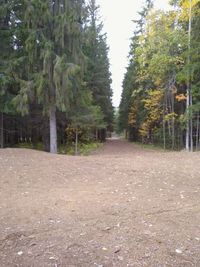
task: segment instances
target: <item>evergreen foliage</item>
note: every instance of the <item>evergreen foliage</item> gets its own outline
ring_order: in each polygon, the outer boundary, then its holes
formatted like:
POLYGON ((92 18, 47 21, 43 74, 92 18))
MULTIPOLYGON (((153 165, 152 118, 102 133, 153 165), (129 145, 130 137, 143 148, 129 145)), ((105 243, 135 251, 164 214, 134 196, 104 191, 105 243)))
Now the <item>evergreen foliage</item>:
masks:
POLYGON ((113 124, 113 115, 114 111, 112 105, 111 74, 109 70, 108 47, 107 45, 106 34, 102 33, 103 24, 99 20, 99 8, 96 4, 96 0, 90 0, 88 7, 88 19, 84 29, 85 35, 84 52, 87 58, 87 66, 86 79, 87 85, 90 89, 92 93, 94 105, 99 106, 103 114, 108 129, 112 130, 113 124))
MULTIPOLYGON (((30 1, 22 0, 13 1, 10 0, 2 2, 0 9, 0 32, 2 57, 0 63, 0 111, 2 115, 6 113, 13 113, 9 120, 16 119, 20 121, 14 129, 5 129, 9 131, 17 132, 12 137, 14 143, 17 143, 25 134, 25 138, 32 141, 35 137, 39 141, 42 139, 47 149, 48 138, 50 141, 50 151, 57 154, 57 132, 58 134, 58 143, 62 142, 65 131, 68 125, 78 121, 83 127, 86 123, 92 129, 104 128, 108 125, 112 125, 112 107, 111 100, 112 92, 110 86, 111 83, 109 69, 108 50, 106 42, 106 38, 98 32, 98 47, 93 47, 93 51, 97 56, 99 61, 93 62, 95 68, 91 70, 87 61, 91 60, 86 50, 87 44, 87 36, 90 26, 90 13, 88 13, 91 3, 87 6, 83 0, 34 0, 30 1), (98 69, 102 81, 98 89, 99 99, 87 77, 96 76, 96 69, 98 69), (30 130, 22 135, 21 124, 26 124, 30 130), (40 128, 35 125, 39 123, 43 123, 40 128), (35 128, 37 128, 37 135, 35 128)), ((8 133, 6 143, 11 144, 9 135, 8 133)), ((5 134, 1 133, 1 141, 5 134)), ((3 128, 3 120, 1 129, 3 128)))

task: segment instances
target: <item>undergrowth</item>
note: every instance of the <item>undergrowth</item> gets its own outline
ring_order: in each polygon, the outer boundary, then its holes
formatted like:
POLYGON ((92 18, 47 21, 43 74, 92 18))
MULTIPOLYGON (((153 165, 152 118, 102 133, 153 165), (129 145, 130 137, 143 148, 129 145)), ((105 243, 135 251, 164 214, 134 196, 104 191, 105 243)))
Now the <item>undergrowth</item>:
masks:
MULTIPOLYGON (((78 144, 78 155, 88 155, 97 149, 102 146, 102 143, 96 142, 90 142, 88 143, 82 143, 78 144)), ((58 148, 58 153, 61 154, 74 155, 75 153, 75 144, 73 143, 70 143, 68 144, 59 145, 58 148)), ((16 148, 20 148, 35 149, 41 151, 43 151, 44 150, 43 145, 42 143, 33 144, 24 142, 25 143, 20 143, 15 146, 16 148)))

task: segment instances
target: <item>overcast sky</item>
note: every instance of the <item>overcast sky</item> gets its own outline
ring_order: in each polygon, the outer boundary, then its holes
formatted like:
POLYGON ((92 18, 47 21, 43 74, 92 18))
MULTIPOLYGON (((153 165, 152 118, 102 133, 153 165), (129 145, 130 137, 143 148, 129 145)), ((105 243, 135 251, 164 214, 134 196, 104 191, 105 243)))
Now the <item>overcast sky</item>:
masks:
MULTIPOLYGON (((124 75, 128 62, 127 58, 129 51, 130 39, 133 35, 134 27, 132 20, 137 19, 137 12, 141 10, 142 2, 144 1, 136 0, 97 0, 97 2, 100 6, 101 14, 104 24, 104 31, 107 32, 108 40, 108 44, 110 48, 109 56, 111 65, 110 69, 112 74, 112 78, 113 82, 112 87, 114 95, 113 96, 113 104, 115 107, 119 106, 122 89, 122 83, 124 75)), ((155 7, 164 9, 167 8, 167 4, 168 0, 156 0, 155 7)))

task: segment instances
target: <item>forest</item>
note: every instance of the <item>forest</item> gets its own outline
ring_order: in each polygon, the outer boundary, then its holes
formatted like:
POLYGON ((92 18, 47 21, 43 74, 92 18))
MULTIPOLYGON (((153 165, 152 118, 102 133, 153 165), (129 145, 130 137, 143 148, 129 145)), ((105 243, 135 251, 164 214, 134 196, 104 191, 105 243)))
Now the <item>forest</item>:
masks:
MULTIPOLYGON (((112 58, 109 53, 110 35, 104 32, 106 22, 102 20, 100 8, 97 4, 111 5, 110 16, 122 14, 124 5, 131 6, 136 3, 141 6, 141 1, 133 0, 119 1, 101 0, 0 0, 0 183, 0 267, 134 267, 200 267, 200 166, 199 162, 200 144, 200 0, 171 0, 169 9, 164 11, 155 9, 156 1, 145 0, 137 18, 132 22, 133 31, 126 50, 129 54, 123 82, 123 90, 119 107, 113 107, 116 89, 113 87, 111 69, 112 58)), ((118 36, 123 39, 124 27, 120 29, 115 25, 118 36)), ((117 52, 121 53, 123 49, 118 42, 117 52)), ((134 19, 125 13, 128 20, 134 19)), ((120 66, 116 65, 117 69, 119 74, 120 66)))
POLYGON ((188 151, 200 150, 200 76, 200 37, 199 33, 200 25, 200 2, 197 0, 183 0, 179 1, 175 0, 170 1, 171 8, 167 11, 157 10, 154 9, 153 1, 147 0, 143 8, 139 14, 139 19, 134 22, 136 27, 131 40, 129 58, 129 64, 127 68, 123 83, 123 89, 121 101, 118 113, 119 120, 118 127, 119 132, 125 131, 127 136, 130 140, 146 143, 156 144, 165 148, 177 150, 184 149, 188 151))
POLYGON ((103 31, 103 25, 99 15, 99 8, 94 0, 87 1, 79 0, 61 0, 57 1, 41 0, 1 0, 0 11, 0 49, 1 53, 0 66, 0 147, 11 147, 21 144, 34 148, 39 147, 44 150, 56 153, 62 145, 72 142, 77 144, 79 138, 86 143, 95 140, 105 141, 107 131, 111 131, 113 126, 113 114, 111 80, 111 74, 109 70, 108 48, 106 35, 103 31))
POLYGON ((103 23, 100 17, 99 8, 95 0, 86 1, 80 0, 61 0, 57 1, 37 0, 28 1, 24 0, 3 0, 0 9, 0 48, 1 52, 0 65, 0 147, 26 146, 56 153, 68 144, 75 144, 77 154, 79 138, 82 143, 90 143, 94 141, 105 141, 106 137, 115 129, 119 133, 124 133, 129 140, 150 144, 155 144, 168 149, 194 151, 200 150, 200 79, 199 75, 200 67, 200 39, 199 35, 200 17, 200 2, 196 0, 171 0, 169 11, 155 10, 153 0, 146 0, 137 20, 133 22, 134 33, 130 41, 129 63, 127 67, 123 82, 123 88, 120 105, 115 113, 112 103, 112 82, 110 70, 109 51, 106 34, 103 29, 103 23))

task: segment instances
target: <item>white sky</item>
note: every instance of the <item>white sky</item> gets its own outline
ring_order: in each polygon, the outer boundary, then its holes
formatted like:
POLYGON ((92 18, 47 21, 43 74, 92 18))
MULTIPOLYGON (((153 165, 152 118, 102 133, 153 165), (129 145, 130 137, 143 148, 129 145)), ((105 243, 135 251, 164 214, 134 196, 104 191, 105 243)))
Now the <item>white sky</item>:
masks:
MULTIPOLYGON (((134 25, 132 20, 137 19, 137 12, 141 10, 142 5, 143 1, 135 0, 97 0, 97 4, 100 5, 100 11, 104 24, 104 31, 107 32, 108 40, 108 45, 110 48, 109 56, 111 65, 110 70, 112 74, 112 78, 113 82, 112 86, 113 90, 113 104, 115 107, 119 106, 121 96, 122 88, 122 83, 128 62, 127 58, 129 51, 130 39, 133 35, 134 29, 134 25)), ((167 8, 167 4, 168 0, 155 0, 155 6, 158 8, 163 9, 167 8)))

